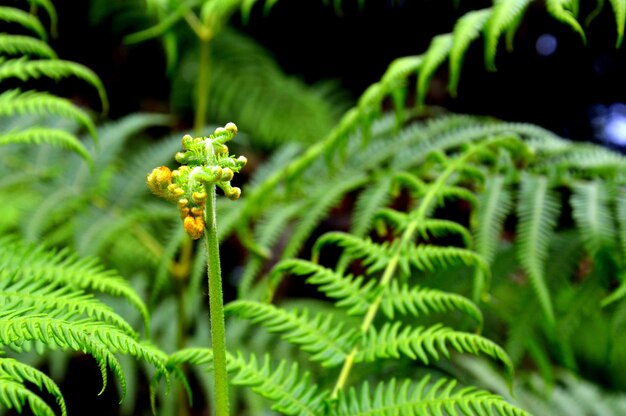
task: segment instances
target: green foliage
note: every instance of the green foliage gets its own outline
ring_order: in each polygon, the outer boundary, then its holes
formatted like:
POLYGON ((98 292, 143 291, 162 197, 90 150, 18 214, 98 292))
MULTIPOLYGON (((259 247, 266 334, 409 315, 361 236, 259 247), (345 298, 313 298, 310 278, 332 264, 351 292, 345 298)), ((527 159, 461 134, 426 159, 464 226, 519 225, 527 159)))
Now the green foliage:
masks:
MULTIPOLYGON (((160 370, 164 370, 165 355, 156 349, 141 342, 138 335, 126 321, 105 304, 95 298, 91 292, 98 291, 126 298, 143 313, 147 313, 147 309, 126 281, 109 271, 104 270, 92 260, 80 260, 63 252, 57 253, 22 243, 11 236, 0 239, 0 266, 2 270, 0 277, 0 317, 0 347, 3 354, 7 349, 19 352, 39 345, 45 348, 80 351, 92 355, 98 363, 103 381, 103 391, 107 384, 107 369, 111 370, 121 384, 123 398, 126 388, 125 377, 115 354, 128 354, 150 363, 160 370)), ((54 396, 62 414, 66 415, 66 406, 60 390, 52 380, 36 369, 13 359, 0 357, 0 402, 5 407, 21 410, 26 403, 36 415, 51 415, 56 413, 30 390, 26 383, 31 383, 54 396)))

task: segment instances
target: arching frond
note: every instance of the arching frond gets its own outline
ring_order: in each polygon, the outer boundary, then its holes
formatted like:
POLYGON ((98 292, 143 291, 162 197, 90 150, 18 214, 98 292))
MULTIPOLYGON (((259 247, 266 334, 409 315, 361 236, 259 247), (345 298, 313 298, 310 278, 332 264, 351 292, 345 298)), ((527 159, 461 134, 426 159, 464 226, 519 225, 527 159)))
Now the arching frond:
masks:
POLYGON ((45 58, 53 59, 57 57, 55 52, 45 42, 35 38, 27 36, 6 34, 2 33, 0 36, 0 55, 4 54, 11 55, 33 55, 45 58))
POLYGON ((55 413, 49 405, 41 398, 30 390, 21 382, 8 378, 0 377, 0 404, 7 409, 16 409, 20 414, 26 405, 27 405, 36 416, 55 416, 55 413))
POLYGON ((48 93, 31 91, 22 92, 19 90, 15 89, 13 90, 8 90, 0 95, 0 116, 5 116, 30 114, 41 115, 48 114, 61 116, 75 121, 85 127, 91 136, 96 140, 97 134, 95 126, 90 117, 86 112, 73 104, 69 100, 52 95, 48 93))
POLYGON ((126 281, 112 272, 106 270, 93 259, 80 259, 66 251, 55 252, 47 251, 43 248, 25 244, 9 237, 0 239, 0 269, 3 273, 2 277, 7 283, 16 282, 22 279, 32 279, 36 277, 38 281, 60 284, 79 289, 89 289, 103 292, 111 295, 124 297, 141 312, 147 324, 148 314, 146 307, 137 294, 126 281))
POLYGON ((530 416, 527 412, 507 402, 499 396, 470 387, 458 389, 456 380, 441 379, 431 384, 431 379, 427 376, 417 383, 407 380, 398 384, 395 379, 377 384, 373 394, 370 390, 369 384, 366 382, 361 385, 360 389, 352 388, 346 393, 341 393, 339 397, 337 414, 343 416, 364 416, 368 415, 385 416, 394 416, 399 414, 414 415, 431 414, 435 415, 444 414, 451 416, 461 415, 468 416, 496 415, 503 416, 530 416))
POLYGON ((360 361, 375 361, 381 358, 393 358, 397 359, 404 355, 412 359, 421 361, 425 364, 438 360, 442 357, 450 358, 449 346, 450 346, 460 353, 485 354, 501 362, 506 368, 508 373, 512 375, 513 365, 505 351, 495 343, 479 335, 456 331, 440 324, 429 327, 419 327, 415 328, 403 326, 401 322, 384 324, 378 331, 371 326, 362 341, 362 348, 357 354, 355 360, 360 361))
POLYGON ((57 32, 58 18, 56 10, 51 0, 28 0, 31 5, 38 6, 42 7, 46 12, 50 21, 50 31, 53 38, 57 36, 57 32))
MULTIPOLYGON (((44 415, 48 411, 40 408, 37 400, 32 398, 37 396, 32 395, 32 392, 28 393, 24 382, 31 383, 41 390, 50 394, 55 400, 60 409, 63 416, 67 416, 67 411, 65 401, 58 386, 52 379, 40 371, 29 365, 20 362, 11 358, 0 357, 0 403, 6 408, 14 408, 18 410, 24 405, 25 400, 29 400, 29 408, 37 414, 44 410, 44 415), (8 382, 9 386, 4 386, 4 382, 8 382), (14 388, 14 395, 9 391, 14 388)), ((55 414, 50 408, 50 414, 55 414)))
POLYGON ((623 40, 624 32, 624 28, 626 24, 626 2, 623 0, 610 0, 611 5, 613 9, 615 15, 617 35, 616 44, 616 48, 620 48, 623 40))
POLYGON ((377 211, 388 203, 391 198, 390 194, 391 180, 388 176, 384 176, 360 193, 355 205, 351 228, 351 234, 358 236, 365 236, 372 226, 373 219, 377 211))
POLYGON ((422 315, 429 314, 436 312, 457 311, 462 311, 477 321, 482 327, 483 318, 480 309, 471 301, 463 296, 438 290, 415 286, 410 287, 406 284, 401 284, 396 281, 392 281, 389 286, 384 288, 381 304, 381 309, 389 319, 393 319, 396 313, 418 317, 422 315))
POLYGON ((31 61, 24 58, 19 58, 4 61, 0 66, 0 81, 11 78, 17 78, 24 81, 34 78, 47 77, 56 80, 71 76, 76 77, 85 81, 97 89, 104 113, 108 112, 108 101, 104 87, 102 83, 95 73, 88 68, 80 64, 69 61, 55 59, 53 60, 37 60, 31 61))
POLYGON ((521 189, 519 194, 518 213, 520 221, 517 228, 518 238, 518 256, 520 263, 526 272, 538 298, 544 314, 548 320, 549 324, 554 325, 554 313, 544 271, 548 252, 549 241, 554 231, 560 210, 560 203, 555 193, 550 190, 548 180, 544 177, 524 175, 521 182, 521 189))
POLYGON ((46 40, 47 38, 47 33, 37 17, 22 10, 12 7, 0 6, 0 21, 10 22, 18 24, 31 31, 37 34, 41 39, 46 40))
POLYGON ((297 259, 288 259, 280 262, 272 271, 270 286, 271 290, 276 287, 282 278, 282 274, 287 272, 302 276, 309 276, 306 281, 308 283, 317 285, 317 288, 331 298, 337 300, 336 306, 348 308, 348 314, 355 315, 362 315, 367 311, 375 281, 371 280, 365 283, 363 277, 357 277, 355 278, 351 275, 344 275, 332 270, 308 261, 297 259))
POLYGON ((417 100, 419 105, 423 105, 425 100, 429 84, 437 68, 441 65, 448 55, 451 49, 453 42, 453 38, 451 34, 445 34, 434 37, 426 52, 424 54, 418 77, 417 86, 417 100))
POLYGON ((311 361, 320 361, 323 367, 332 367, 342 364, 348 355, 356 337, 356 333, 353 329, 345 327, 341 322, 337 322, 330 314, 325 316, 319 314, 313 318, 309 318, 307 308, 300 312, 296 310, 286 311, 269 304, 242 300, 231 302, 226 306, 225 311, 266 327, 269 332, 280 333, 283 339, 298 346, 303 350, 312 354, 311 361))
POLYGON ((492 8, 492 13, 487 22, 485 28, 485 63, 488 69, 495 70, 495 57, 500 36, 507 28, 523 16, 525 10, 531 2, 531 0, 496 0, 492 8))
POLYGON ((450 69, 450 76, 448 88, 452 96, 456 96, 458 86, 461 72, 461 69, 465 53, 471 43, 481 34, 483 27, 491 15, 492 9, 488 8, 469 12, 459 19, 456 23, 454 29, 452 46, 450 50, 450 57, 449 61, 450 69))
MULTIPOLYGON (((577 20, 573 12, 575 7, 573 0, 546 0, 546 7, 549 13, 553 15, 556 19, 568 25, 581 36, 583 42, 586 42, 586 37, 584 31, 577 20)), ((576 5, 579 1, 575 1, 576 5)))
POLYGON ((318 416, 323 413, 324 403, 328 395, 326 391, 318 390, 317 386, 310 380, 309 372, 301 373, 298 364, 288 364, 286 360, 281 361, 276 368, 272 369, 271 361, 269 355, 265 355, 263 363, 259 363, 254 355, 246 359, 239 353, 236 357, 228 357, 228 369, 236 373, 229 382, 234 385, 251 387, 256 392, 274 402, 272 409, 285 415, 318 416))
POLYGON ((11 144, 38 144, 43 143, 72 150, 78 154, 84 159, 91 164, 93 163, 91 156, 83 144, 72 134, 64 130, 41 127, 33 127, 18 131, 12 131, 5 133, 0 133, 0 146, 11 144))

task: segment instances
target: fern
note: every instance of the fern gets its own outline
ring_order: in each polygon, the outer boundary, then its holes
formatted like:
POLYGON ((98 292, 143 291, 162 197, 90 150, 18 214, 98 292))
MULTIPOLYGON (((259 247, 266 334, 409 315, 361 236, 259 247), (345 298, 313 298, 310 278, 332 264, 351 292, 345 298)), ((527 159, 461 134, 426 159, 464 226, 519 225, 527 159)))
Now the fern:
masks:
POLYGON ((575 5, 579 2, 570 0, 548 0, 546 3, 547 10, 558 20, 568 25, 581 36, 583 42, 586 42, 586 37, 582 28, 576 19, 574 11, 575 5))
POLYGON ((0 54, 19 55, 34 55, 40 57, 53 59, 57 57, 55 52, 43 41, 27 36, 18 35, 0 34, 0 54))
POLYGON ((520 416, 528 415, 528 413, 510 404, 496 395, 470 387, 458 389, 456 380, 439 379, 432 384, 430 377, 426 376, 417 384, 408 379, 399 384, 394 378, 386 383, 378 383, 372 395, 368 382, 363 383, 360 389, 351 389, 348 393, 339 395, 338 415, 346 416, 375 415, 380 416, 402 414, 412 415, 431 414, 466 415, 501 414, 520 416))
POLYGON ((39 144, 43 143, 73 150, 91 164, 93 162, 91 156, 85 147, 74 135, 63 130, 40 127, 34 127, 19 131, 12 131, 5 133, 0 133, 0 146, 11 144, 39 144))
POLYGON ((0 20, 7 22, 11 22, 16 23, 38 35, 41 39, 45 40, 47 39, 47 35, 46 31, 36 16, 16 8, 4 6, 0 6, 0 20))

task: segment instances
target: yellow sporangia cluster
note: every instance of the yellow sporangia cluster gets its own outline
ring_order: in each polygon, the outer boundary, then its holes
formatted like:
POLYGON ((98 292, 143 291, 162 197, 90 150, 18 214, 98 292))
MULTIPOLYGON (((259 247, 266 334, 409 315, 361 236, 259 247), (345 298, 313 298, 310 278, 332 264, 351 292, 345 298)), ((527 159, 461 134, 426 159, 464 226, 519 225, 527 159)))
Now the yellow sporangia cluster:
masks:
POLYGON ((237 158, 230 156, 225 142, 231 140, 237 132, 237 128, 233 123, 229 123, 223 128, 218 128, 210 137, 196 138, 186 134, 182 140, 184 151, 176 154, 176 160, 183 165, 172 171, 164 166, 156 168, 147 176, 147 183, 152 193, 167 200, 176 202, 183 224, 184 229, 191 238, 196 239, 202 237, 205 227, 205 207, 208 196, 207 187, 216 185, 221 188, 229 199, 238 199, 242 191, 236 187, 232 187, 230 183, 234 176, 247 162, 246 158, 242 156, 237 158))

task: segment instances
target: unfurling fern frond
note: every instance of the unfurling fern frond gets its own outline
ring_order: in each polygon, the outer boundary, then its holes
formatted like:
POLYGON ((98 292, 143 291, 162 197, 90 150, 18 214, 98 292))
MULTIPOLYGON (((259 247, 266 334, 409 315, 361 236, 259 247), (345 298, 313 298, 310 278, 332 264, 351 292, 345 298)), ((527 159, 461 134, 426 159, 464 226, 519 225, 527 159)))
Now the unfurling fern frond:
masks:
POLYGON ((473 416, 497 414, 511 416, 530 416, 527 412, 507 402, 499 396, 485 391, 478 390, 472 387, 458 388, 455 380, 440 379, 432 383, 430 377, 426 376, 417 383, 409 380, 399 383, 394 379, 377 384, 373 393, 368 382, 363 383, 360 388, 352 388, 346 393, 341 393, 338 400, 337 415, 346 416, 359 416, 374 415, 381 416, 437 414, 473 416))

